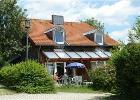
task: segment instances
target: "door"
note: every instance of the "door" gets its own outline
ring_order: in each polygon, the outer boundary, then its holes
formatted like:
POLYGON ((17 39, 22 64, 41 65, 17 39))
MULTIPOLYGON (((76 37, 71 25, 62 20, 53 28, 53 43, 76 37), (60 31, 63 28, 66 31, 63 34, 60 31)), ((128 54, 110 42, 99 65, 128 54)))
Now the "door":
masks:
POLYGON ((64 74, 64 63, 60 62, 58 62, 57 64, 56 62, 57 68, 57 72, 59 77, 63 76, 64 74))

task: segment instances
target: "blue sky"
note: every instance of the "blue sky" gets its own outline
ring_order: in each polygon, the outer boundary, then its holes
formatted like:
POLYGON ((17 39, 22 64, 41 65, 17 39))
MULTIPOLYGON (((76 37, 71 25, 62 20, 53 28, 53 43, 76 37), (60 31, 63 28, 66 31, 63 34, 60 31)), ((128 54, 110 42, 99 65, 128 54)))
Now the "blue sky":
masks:
POLYGON ((105 32, 108 32, 110 36, 114 38, 115 39, 120 40, 126 43, 128 39, 128 32, 135 22, 136 17, 139 16, 140 16, 140 0, 19 0, 18 2, 19 6, 23 8, 23 9, 27 9, 27 13, 29 18, 44 19, 51 19, 51 16, 52 14, 63 15, 65 19, 65 21, 77 21, 93 17, 98 20, 105 24, 105 32))

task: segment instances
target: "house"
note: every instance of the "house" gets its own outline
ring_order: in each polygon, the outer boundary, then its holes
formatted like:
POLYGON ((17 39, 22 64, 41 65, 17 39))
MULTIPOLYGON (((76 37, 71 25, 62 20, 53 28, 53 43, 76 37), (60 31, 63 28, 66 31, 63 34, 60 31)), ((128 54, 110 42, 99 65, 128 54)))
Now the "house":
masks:
MULTIPOLYGON (((96 27, 91 26, 86 23, 82 22, 65 22, 63 16, 53 15, 52 16, 52 20, 47 20, 33 19, 31 20, 31 24, 29 32, 29 38, 32 45, 32 47, 30 50, 30 52, 32 56, 40 61, 40 63, 45 65, 49 73, 53 75, 57 71, 59 76, 65 74, 63 73, 67 71, 68 74, 72 74, 71 70, 68 70, 65 68, 69 63, 74 62, 78 62, 83 63, 86 67, 86 69, 93 67, 97 65, 106 64, 106 62, 109 58, 111 56, 110 49, 114 46, 118 45, 118 42, 113 39, 108 35, 106 34, 101 30, 94 28, 96 27)), ((78 69, 76 71, 77 76, 78 75, 82 75, 84 79, 88 78, 86 70, 78 69)))

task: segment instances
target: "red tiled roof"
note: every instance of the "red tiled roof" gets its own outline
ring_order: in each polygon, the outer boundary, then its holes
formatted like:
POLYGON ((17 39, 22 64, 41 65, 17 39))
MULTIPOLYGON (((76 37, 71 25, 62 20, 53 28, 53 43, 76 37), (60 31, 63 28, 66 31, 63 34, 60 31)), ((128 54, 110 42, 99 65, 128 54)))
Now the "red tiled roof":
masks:
MULTIPOLYGON (((64 24, 64 28, 66 36, 66 41, 68 44, 69 45, 74 45, 74 46, 78 45, 83 46, 81 45, 86 46, 93 46, 97 45, 97 44, 89 39, 85 36, 84 37, 83 33, 90 31, 94 29, 95 28, 85 23, 79 22, 65 22, 64 24)), ((46 34, 43 33, 45 32, 49 29, 53 27, 53 25, 50 20, 46 20, 32 19, 31 21, 31 25, 29 35, 30 39, 36 44, 34 45, 56 45, 56 43, 52 40, 48 38, 46 34)), ((105 35, 104 39, 106 40, 104 41, 106 45, 117 45, 118 43, 118 42, 114 40, 107 35, 105 35)))
POLYGON ((44 34, 45 31, 53 26, 54 25, 49 24, 49 22, 48 21, 40 20, 31 20, 31 26, 29 34, 30 39, 36 44, 34 45, 55 45, 55 42, 54 41, 49 39, 46 34, 44 34))
POLYGON ((116 41, 109 36, 110 35, 105 34, 104 37, 104 44, 110 46, 120 45, 118 44, 120 43, 116 41))
POLYGON ((65 23, 64 27, 66 32, 66 41, 67 41, 69 45, 90 45, 91 46, 96 45, 96 43, 88 39, 87 37, 83 35, 83 33, 89 31, 93 29, 94 28, 89 25, 85 23, 81 23, 71 22, 67 23, 69 22, 65 23))

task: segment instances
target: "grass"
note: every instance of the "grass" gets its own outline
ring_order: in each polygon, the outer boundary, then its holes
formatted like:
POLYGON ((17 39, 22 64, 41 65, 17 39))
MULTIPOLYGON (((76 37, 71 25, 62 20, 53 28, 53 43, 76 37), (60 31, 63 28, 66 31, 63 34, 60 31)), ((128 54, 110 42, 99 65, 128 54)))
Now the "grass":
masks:
POLYGON ((96 91, 91 88, 87 86, 75 86, 72 85, 68 86, 63 86, 57 87, 57 92, 64 92, 77 93, 103 93, 103 91, 96 91))
POLYGON ((3 87, 1 88, 0 89, 0 95, 11 95, 16 93, 17 92, 3 87))
MULTIPOLYGON (((68 85, 65 85, 57 87, 56 86, 57 92, 63 92, 76 93, 103 93, 103 91, 100 91, 94 90, 90 87, 86 86, 82 86, 68 85)), ((0 95, 10 95, 15 94, 18 92, 9 89, 5 87, 0 87, 0 95)))

